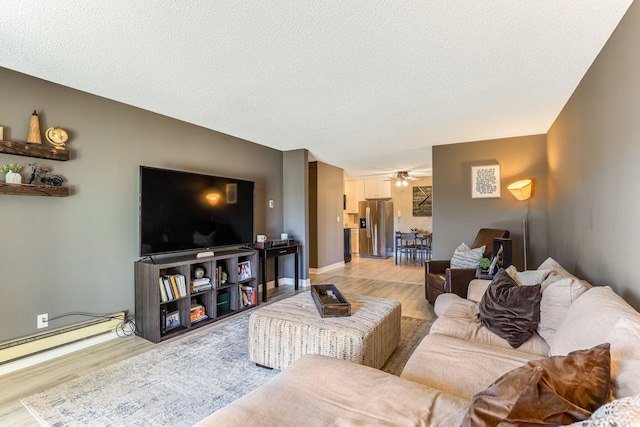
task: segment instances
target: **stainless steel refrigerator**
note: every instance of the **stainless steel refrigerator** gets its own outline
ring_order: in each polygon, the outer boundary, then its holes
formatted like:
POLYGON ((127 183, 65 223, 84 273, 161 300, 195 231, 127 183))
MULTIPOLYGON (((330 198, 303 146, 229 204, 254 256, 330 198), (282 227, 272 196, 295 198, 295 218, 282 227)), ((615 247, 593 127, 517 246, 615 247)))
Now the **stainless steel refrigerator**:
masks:
POLYGON ((359 228, 359 255, 362 257, 385 258, 389 256, 393 253, 394 238, 393 225, 393 203, 385 200, 369 200, 358 202, 360 223, 359 228))

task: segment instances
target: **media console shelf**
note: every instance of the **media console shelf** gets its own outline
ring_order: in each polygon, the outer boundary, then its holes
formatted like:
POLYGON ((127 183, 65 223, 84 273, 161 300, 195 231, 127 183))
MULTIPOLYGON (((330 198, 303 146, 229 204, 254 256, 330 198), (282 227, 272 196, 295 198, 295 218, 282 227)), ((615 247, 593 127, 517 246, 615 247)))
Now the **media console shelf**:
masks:
POLYGON ((135 316, 137 335, 155 343, 171 338, 245 310, 258 304, 258 283, 257 279, 258 259, 257 252, 253 250, 240 249, 216 252, 213 257, 197 258, 193 255, 186 257, 175 257, 158 259, 153 262, 150 258, 135 263, 135 316), (186 288, 183 296, 163 302, 160 289, 160 282, 163 277, 180 276, 185 276, 186 288), (203 268, 205 277, 210 278, 211 288, 192 293, 191 283, 194 278, 194 271, 198 268, 203 268), (207 318, 191 323, 191 306, 203 306, 207 318), (239 264, 249 260, 250 277, 240 280, 238 269, 239 264), (179 312, 179 325, 167 329, 166 315, 179 312), (227 281, 223 284, 219 281, 222 275, 215 272, 227 272, 227 281), (253 295, 252 299, 246 295, 253 295))

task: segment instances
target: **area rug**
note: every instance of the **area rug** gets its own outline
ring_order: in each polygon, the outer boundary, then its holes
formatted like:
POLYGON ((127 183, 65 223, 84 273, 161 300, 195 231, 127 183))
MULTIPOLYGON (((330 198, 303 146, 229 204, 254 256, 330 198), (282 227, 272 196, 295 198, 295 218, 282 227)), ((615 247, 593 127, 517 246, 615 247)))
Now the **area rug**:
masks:
MULTIPOLYGON (((247 326, 250 311, 158 346, 148 351, 32 396, 22 399, 23 404, 44 426, 190 426, 227 404, 263 384, 276 375, 280 371, 260 368, 248 360, 247 326)), ((432 322, 403 316, 401 321, 402 333, 400 345, 382 369, 398 376, 414 348, 428 332, 432 322)))

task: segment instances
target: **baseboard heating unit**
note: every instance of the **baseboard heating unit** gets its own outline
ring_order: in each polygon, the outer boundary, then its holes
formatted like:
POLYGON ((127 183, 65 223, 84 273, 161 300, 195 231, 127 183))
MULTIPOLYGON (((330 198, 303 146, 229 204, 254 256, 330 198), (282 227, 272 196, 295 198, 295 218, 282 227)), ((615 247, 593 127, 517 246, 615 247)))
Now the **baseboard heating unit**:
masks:
POLYGON ((128 312, 124 311, 107 315, 103 317, 81 322, 9 341, 0 343, 0 375, 11 372, 92 346, 118 337, 116 330, 126 317, 128 312))

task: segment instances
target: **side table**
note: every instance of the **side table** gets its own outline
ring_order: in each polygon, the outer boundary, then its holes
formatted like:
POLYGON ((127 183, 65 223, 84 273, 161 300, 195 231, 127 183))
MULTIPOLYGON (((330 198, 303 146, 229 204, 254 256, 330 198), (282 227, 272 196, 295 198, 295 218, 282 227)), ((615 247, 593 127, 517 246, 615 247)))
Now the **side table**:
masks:
POLYGON ((294 245, 282 246, 274 246, 267 248, 254 247, 258 252, 261 271, 262 289, 262 301, 267 303, 267 260, 274 258, 274 263, 275 287, 279 287, 278 278, 278 270, 279 268, 278 257, 293 254, 295 258, 294 273, 294 286, 295 290, 299 290, 299 245, 295 244, 294 245))

